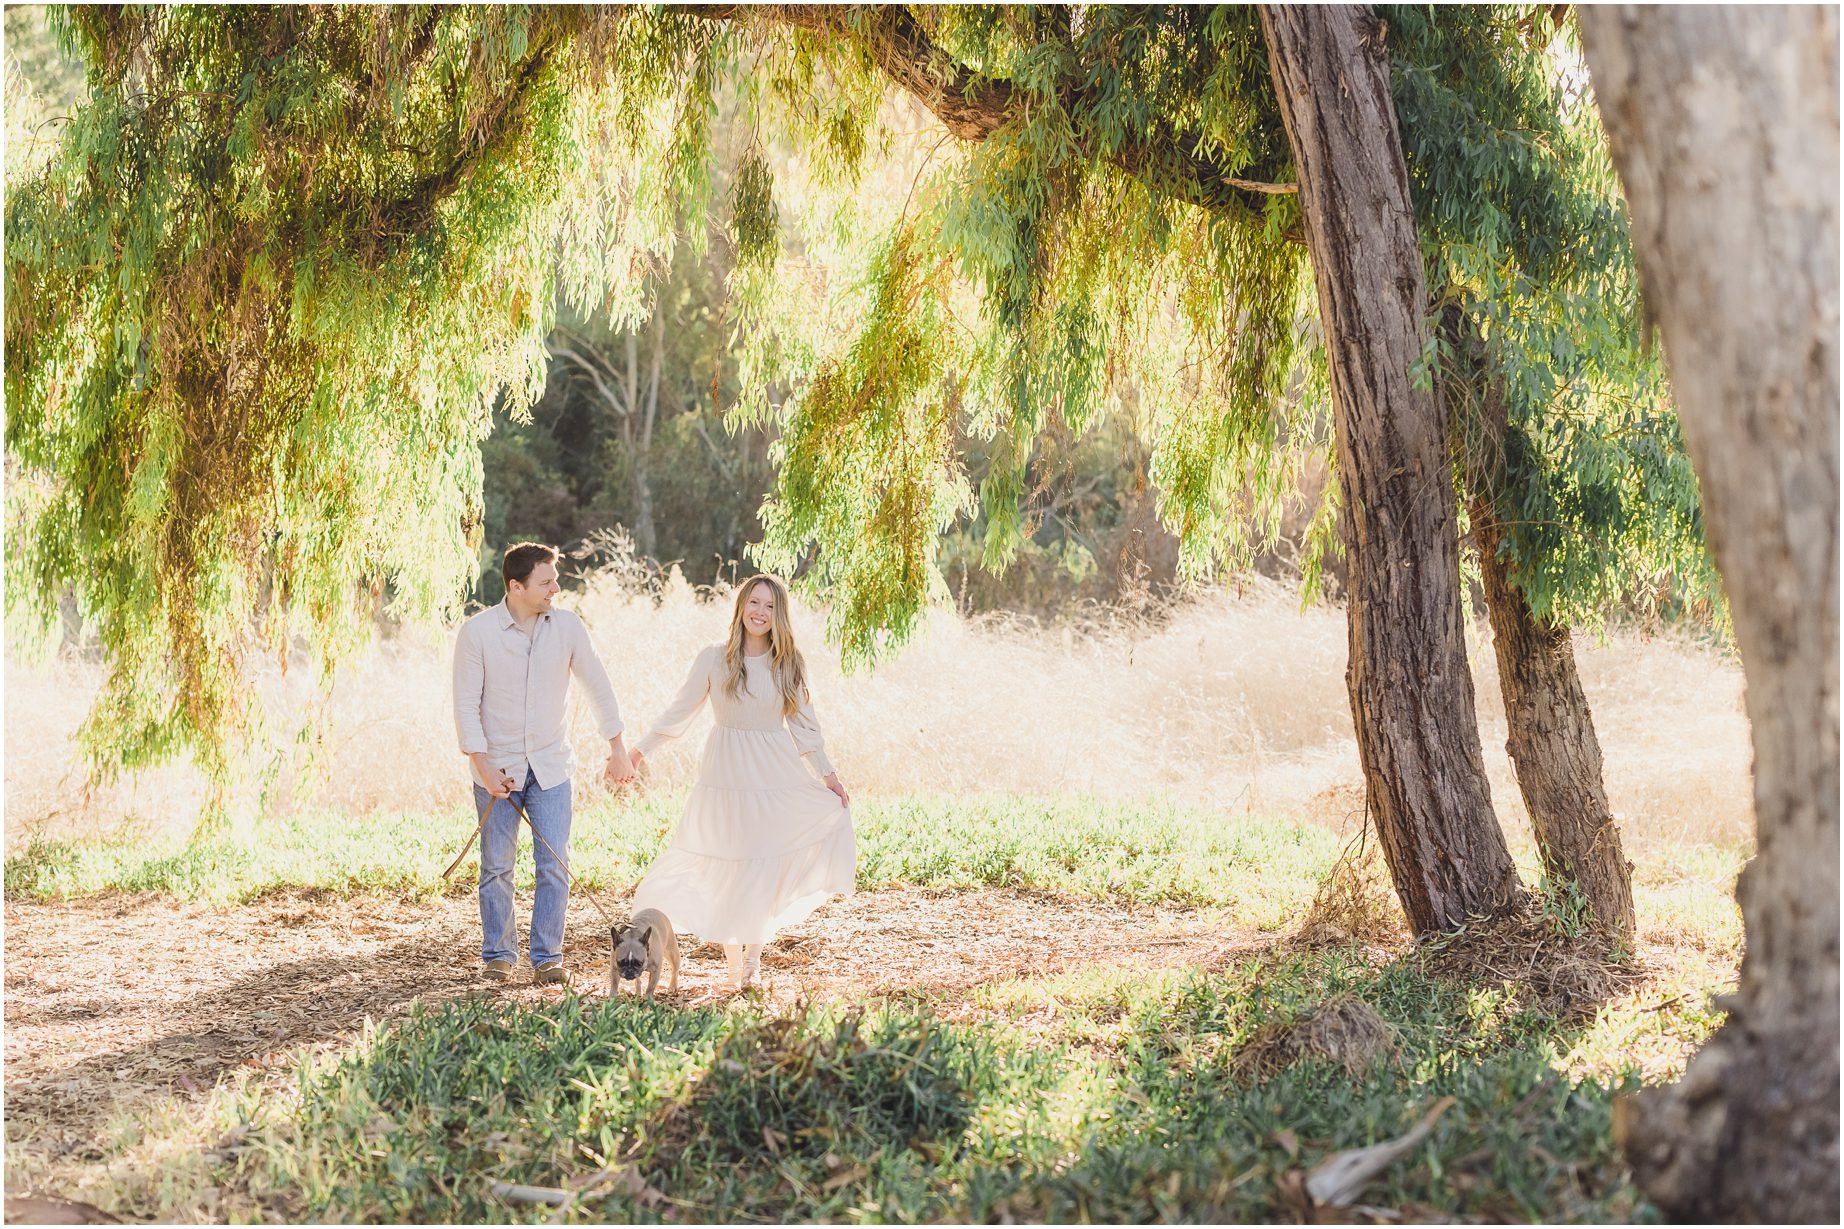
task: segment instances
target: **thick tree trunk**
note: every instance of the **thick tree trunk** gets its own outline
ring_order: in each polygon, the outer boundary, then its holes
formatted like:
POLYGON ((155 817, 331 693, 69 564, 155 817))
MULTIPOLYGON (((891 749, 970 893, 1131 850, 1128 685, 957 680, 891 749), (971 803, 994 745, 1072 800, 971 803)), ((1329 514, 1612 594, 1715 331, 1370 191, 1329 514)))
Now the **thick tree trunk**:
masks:
POLYGON ((1298 173, 1303 214, 1330 366, 1344 539, 1349 563, 1347 678, 1369 804, 1396 888, 1413 930, 1424 932, 1456 926, 1472 914, 1497 911, 1517 892, 1517 876, 1491 806, 1462 631, 1454 493, 1448 470, 1444 414, 1433 392, 1415 389, 1410 375, 1426 337, 1422 265, 1393 105, 1382 25, 1368 8, 1263 6, 1261 15, 1272 73, 1298 173))
POLYGON ((1640 8, 1581 8, 1586 56, 1629 204, 1648 309, 1658 323, 1688 446, 1702 485, 1706 529, 1728 592, 1753 731, 1758 850, 1737 885, 1747 930, 1739 993, 1724 1002, 1729 1018, 1676 1084, 1623 1103, 1619 1122, 1637 1181, 1665 1209, 1681 1217, 1837 1223, 1839 1212, 1839 912, 1838 516, 1839 142, 1837 9, 1727 6, 1640 8))
POLYGON ((1553 878, 1577 884, 1596 921, 1616 935, 1632 936, 1636 925, 1630 871, 1604 787, 1602 755, 1589 706, 1578 675, 1568 625, 1537 617, 1500 556, 1505 537, 1505 442, 1509 426, 1502 386, 1491 377, 1482 337, 1456 305, 1445 312, 1442 327, 1456 366, 1442 388, 1449 415, 1469 415, 1476 429, 1460 433, 1478 441, 1478 454, 1462 458, 1474 545, 1478 556, 1508 728, 1507 748, 1530 817, 1545 871, 1553 878))
POLYGON ((633 498, 635 502, 634 535, 636 552, 646 559, 656 559, 658 555, 658 539, 654 515, 650 475, 650 459, 647 451, 636 451, 631 458, 633 469, 633 498))

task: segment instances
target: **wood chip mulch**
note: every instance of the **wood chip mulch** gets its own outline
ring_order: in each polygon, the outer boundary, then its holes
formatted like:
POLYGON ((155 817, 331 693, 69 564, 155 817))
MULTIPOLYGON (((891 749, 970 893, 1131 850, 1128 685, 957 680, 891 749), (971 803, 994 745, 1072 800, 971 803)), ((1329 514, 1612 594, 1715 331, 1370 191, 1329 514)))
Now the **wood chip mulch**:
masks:
MULTIPOLYGON (((532 986, 528 969, 495 986, 479 979, 477 911, 471 894, 423 901, 284 894, 229 908, 120 896, 65 903, 8 902, 5 909, 5 1118, 9 1147, 25 1142, 79 1160, 107 1115, 149 1097, 202 1096, 225 1075, 247 1069, 284 1081, 305 1050, 351 1045, 366 1024, 401 1014, 413 1003, 483 995, 536 1003, 562 998, 565 988, 532 986)), ((969 996, 982 985, 1100 965, 1154 968, 1219 967, 1235 953, 1272 943, 1221 912, 1140 907, 997 889, 939 891, 908 888, 864 893, 831 904, 780 937, 764 956, 764 998, 775 1007, 810 999, 923 998, 954 1019, 980 1014, 969 996)), ((584 901, 572 903, 564 950, 574 993, 607 994, 610 944, 601 915, 584 901)), ((725 965, 717 946, 687 946, 679 992, 667 1001, 693 1006, 718 1000, 725 965)), ((528 920, 529 896, 520 894, 521 925, 528 920)))

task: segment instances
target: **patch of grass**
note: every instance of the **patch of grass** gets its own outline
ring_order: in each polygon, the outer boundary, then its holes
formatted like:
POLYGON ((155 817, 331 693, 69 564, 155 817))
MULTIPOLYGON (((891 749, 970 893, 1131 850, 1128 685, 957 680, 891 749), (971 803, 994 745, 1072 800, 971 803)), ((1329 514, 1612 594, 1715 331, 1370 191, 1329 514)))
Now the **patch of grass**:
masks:
POLYGON ((1093 898, 1231 907, 1252 924, 1269 929, 1280 924, 1285 907, 1311 888, 1315 876, 1336 851, 1336 840, 1322 827, 1267 819, 1236 818, 1162 802, 1112 803, 1078 798, 981 795, 969 797, 914 797, 866 806, 859 822, 861 887, 916 885, 932 887, 1008 886, 1040 889, 1093 898))
MULTIPOLYGON (((1253 959, 1223 972, 1088 989, 1121 1024, 1113 1044, 1100 1049, 1064 1037, 1025 1039, 1004 1022, 949 1024, 915 1004, 802 1008, 765 1016, 746 1001, 700 1010, 575 998, 533 1009, 486 1001, 453 1002, 384 1027, 336 1066, 304 1076, 298 1100, 258 1116, 247 1147, 220 1175, 238 1205, 318 1221, 772 1222, 791 1221, 1266 1221, 1298 1214, 1286 1176, 1333 1153, 1397 1136, 1443 1095, 1458 1099, 1425 1144, 1374 1183, 1365 1200, 1422 1218, 1615 1221, 1656 1219, 1627 1179, 1609 1138, 1611 1097, 1638 1081, 1632 1069, 1581 1075, 1565 1069, 1581 1035, 1532 1009, 1431 977, 1413 951, 1391 960, 1330 949, 1253 959), (1235 1060, 1244 1046, 1334 999, 1365 1004, 1387 1023, 1396 1048, 1360 1076, 1311 1053, 1256 1081, 1235 1060), (492 1193, 495 1181, 584 1191, 563 1210, 507 1202, 492 1193)), ((1059 978, 1061 997, 1083 994, 1059 978)))
MULTIPOLYGON (((537 1007, 479 998, 419 1009, 367 1032, 336 1055, 303 1057, 292 1088, 240 1077, 198 1100, 148 1101, 100 1129, 77 1180, 62 1148, 20 1148, 26 1125, 8 1121, 8 1158, 21 1177, 124 1214, 160 1220, 543 1221, 559 1213, 494 1196, 493 1182, 581 1189, 562 1221, 1264 1221, 1300 1216, 1293 1178, 1332 1153, 1398 1136, 1444 1095, 1457 1100, 1423 1145, 1376 1181, 1364 1199, 1413 1219, 1652 1221, 1610 1142, 1610 1103, 1619 1090, 1672 1078, 1721 1020, 1708 997, 1732 982, 1741 929, 1731 892, 1740 853, 1691 847, 1675 863, 1639 867, 1640 978, 1595 1010, 1561 1019, 1524 982, 1442 968, 1440 945, 1281 944, 1214 971, 1098 966, 982 984, 964 998, 875 1000, 768 1012, 752 999, 690 1010, 638 1001, 571 998, 537 1007), (1360 1004, 1382 1021, 1392 1044, 1378 1061, 1344 1064, 1304 1044, 1264 1061, 1250 1049, 1317 1019, 1328 1003, 1360 1004)), ((1331 833, 1146 804, 1132 808, 1068 799, 918 797, 859 803, 860 885, 1011 886, 1095 897, 1212 903, 1276 928, 1298 924, 1339 850, 1331 833)), ((32 847, 6 865, 7 893, 45 897, 129 890, 228 902, 279 888, 431 892, 473 820, 459 812, 431 817, 305 818, 184 848, 134 839, 32 847)), ((677 822, 679 798, 659 796, 584 810, 573 843, 579 873, 600 887, 631 884, 677 822)), ((1555 899, 1531 916, 1563 938, 1577 919, 1555 899)))
MULTIPOLYGON (((90 1203, 122 1218, 174 1223, 244 1223, 287 1218, 286 1200, 277 1195, 260 1202, 245 1184, 226 1181, 236 1149, 253 1135, 256 1121, 285 1120, 297 1099, 262 1088, 261 1075, 246 1068, 230 1072, 215 1088, 196 1098, 168 1095, 140 1098, 110 1112, 104 1121, 86 1130, 78 1147, 72 1148, 69 1135, 38 1136, 35 1123, 14 1113, 7 1116, 6 1167, 9 1188, 90 1203), (84 1163, 72 1165, 73 1151, 84 1163)), ((303 1074, 320 1068, 302 1065, 303 1074)))
MULTIPOLYGON (((1335 851, 1334 838, 1317 826, 1224 816, 1160 803, 1103 803, 1076 797, 1028 798, 993 795, 962 798, 922 796, 862 800, 855 804, 860 886, 1015 887, 1126 901, 1233 906, 1252 924, 1272 929, 1335 851)), ((229 905, 285 888, 348 894, 383 892, 414 898, 471 889, 474 853, 450 882, 440 876, 476 823, 470 807, 429 814, 305 815, 270 822, 252 833, 219 832, 190 841, 154 840, 130 828, 102 838, 65 843, 36 842, 4 864, 8 896, 44 900, 136 891, 229 905)), ((653 794, 585 806, 576 816, 571 844, 572 869, 592 889, 624 890, 635 883, 666 842, 683 806, 681 794, 653 794)), ((520 886, 531 887, 530 836, 521 837, 520 886)))

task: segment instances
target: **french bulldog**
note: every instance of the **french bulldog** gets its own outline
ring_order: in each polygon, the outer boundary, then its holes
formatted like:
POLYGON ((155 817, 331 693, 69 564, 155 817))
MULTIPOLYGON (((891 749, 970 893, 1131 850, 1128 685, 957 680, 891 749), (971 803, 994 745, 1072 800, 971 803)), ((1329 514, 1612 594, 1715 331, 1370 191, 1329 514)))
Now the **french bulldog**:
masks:
POLYGON ((676 993, 680 962, 680 950, 676 934, 669 919, 657 909, 644 909, 633 915, 627 926, 610 929, 615 952, 611 968, 610 995, 618 995, 621 982, 627 980, 635 981, 636 993, 640 993, 639 979, 644 972, 650 975, 644 996, 652 1000, 664 966, 670 964, 669 993, 676 993))

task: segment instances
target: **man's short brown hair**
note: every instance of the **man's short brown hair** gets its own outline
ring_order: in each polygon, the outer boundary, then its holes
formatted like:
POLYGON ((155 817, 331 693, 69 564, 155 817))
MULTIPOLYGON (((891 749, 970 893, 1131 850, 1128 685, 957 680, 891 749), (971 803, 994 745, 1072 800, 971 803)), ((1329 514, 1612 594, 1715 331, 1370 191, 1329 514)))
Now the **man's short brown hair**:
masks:
POLYGON ((524 542, 510 546, 503 557, 502 575, 507 588, 515 581, 526 586, 532 572, 539 563, 556 563, 560 553, 550 546, 532 542, 524 542))

